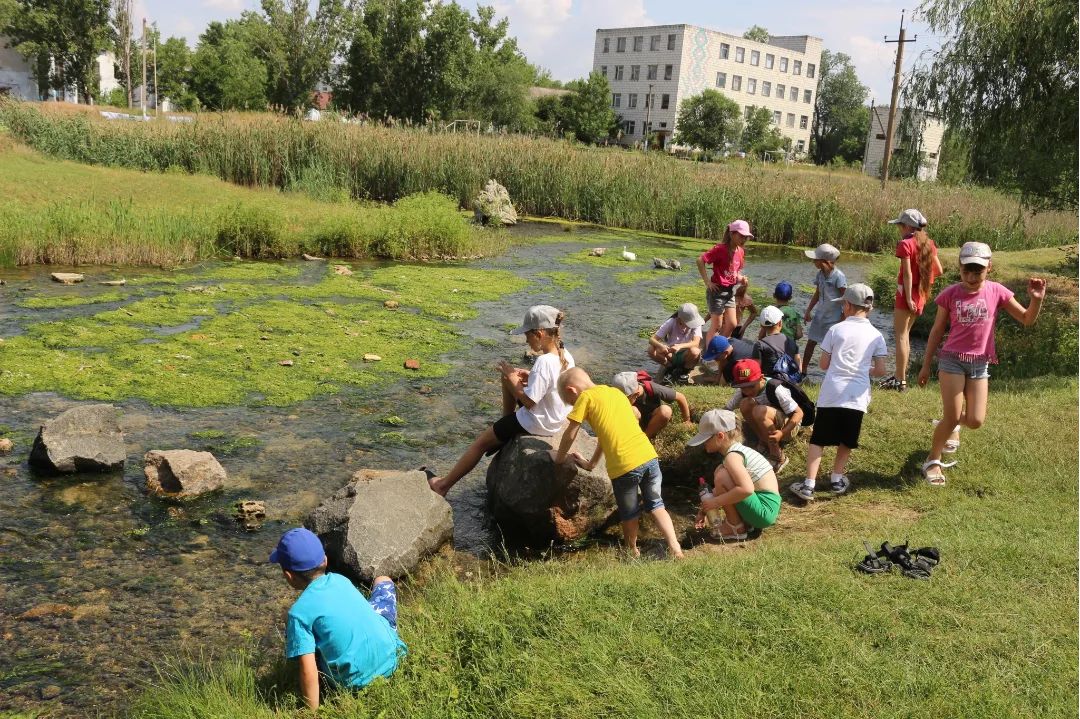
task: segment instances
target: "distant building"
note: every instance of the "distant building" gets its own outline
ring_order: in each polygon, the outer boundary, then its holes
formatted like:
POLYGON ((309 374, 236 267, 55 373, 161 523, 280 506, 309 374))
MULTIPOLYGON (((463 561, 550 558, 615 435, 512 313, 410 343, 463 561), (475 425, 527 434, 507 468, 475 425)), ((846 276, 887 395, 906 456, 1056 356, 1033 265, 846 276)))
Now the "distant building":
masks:
MULTIPOLYGON (((146 109, 160 109, 163 112, 170 112, 174 109, 171 100, 167 97, 161 97, 160 108, 158 108, 156 92, 148 91, 146 97, 146 109)), ((132 90, 132 107, 136 109, 140 108, 142 104, 143 85, 136 85, 132 90)))
POLYGON ((636 143, 653 130, 662 146, 668 146, 675 131, 679 102, 706 89, 716 89, 739 104, 745 118, 753 106, 768 108, 779 131, 792 140, 792 149, 803 154, 809 147, 811 121, 817 91, 822 40, 812 36, 770 36, 767 44, 687 24, 596 30, 593 70, 606 76, 612 88, 612 108, 621 117, 625 143, 636 143))
MULTIPOLYGON (((14 49, 9 46, 9 38, 0 35, 0 93, 23 100, 38 100, 42 99, 34 69, 28 61, 14 49)), ((114 56, 110 51, 97 56, 97 68, 99 76, 99 86, 101 94, 106 94, 120 86, 114 72, 114 56)), ((70 102, 79 102, 75 86, 65 89, 60 99, 70 102)), ((57 91, 49 89, 46 96, 50 99, 56 99, 57 91)))
MULTIPOLYGON (((920 156, 916 173, 918 180, 933 181, 937 179, 940 152, 945 126, 936 115, 915 109, 900 107, 897 112, 894 127, 892 147, 893 158, 890 162, 890 176, 894 174, 897 153, 913 152, 920 156)), ((863 168, 864 174, 880 177, 885 151, 889 106, 872 107, 867 137, 863 168)))

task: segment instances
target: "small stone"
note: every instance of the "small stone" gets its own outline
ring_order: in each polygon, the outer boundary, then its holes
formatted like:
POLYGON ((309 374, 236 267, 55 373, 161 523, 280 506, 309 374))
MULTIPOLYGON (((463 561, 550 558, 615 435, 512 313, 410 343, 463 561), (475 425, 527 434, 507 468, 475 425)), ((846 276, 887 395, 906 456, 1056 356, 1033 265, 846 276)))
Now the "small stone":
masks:
POLYGON ((384 307, 390 309, 395 309, 399 307, 400 303, 395 300, 391 299, 384 301, 384 307))
POLYGON ((82 282, 85 278, 83 274, 75 273, 55 272, 50 274, 52 280, 64 284, 74 284, 82 282))
POLYGON ((346 276, 350 276, 354 273, 348 266, 342 265, 334 265, 333 267, 335 274, 346 276))
POLYGON ((126 285, 126 279, 119 279, 117 280, 111 280, 103 281, 99 282, 100 285, 107 286, 122 286, 126 285))
POLYGON ((268 341, 271 339, 270 337, 266 335, 259 336, 261 341, 268 341))
POLYGON ((174 506, 171 506, 167 508, 167 513, 170 519, 178 521, 185 517, 185 512, 183 508, 174 506))
POLYGON ((308 261, 325 261, 325 258, 320 257, 304 253, 302 256, 303 260, 308 261))
POLYGON ((419 360, 415 359, 406 359, 404 363, 404 368, 411 370, 420 370, 420 364, 419 360))
POLYGON ((50 684, 52 685, 47 685, 41 688, 39 693, 42 700, 50 700, 59 697, 61 693, 61 689, 58 685, 50 684))
POLYGON ((433 392, 433 388, 429 386, 421 386, 418 391, 421 395, 428 395, 433 392))
POLYGON ((294 361, 292 360, 283 360, 278 363, 281 366, 286 367, 290 367, 294 366, 294 361))
POLYGON ((291 414, 287 416, 286 417, 287 420, 296 420, 300 419, 300 416, 295 414, 291 414))
POLYGON ((294 356, 300 356, 301 352, 298 350, 292 350, 291 353, 294 356))
POLYGON ((380 355, 368 353, 363 355, 363 361, 375 362, 383 360, 380 355))
POLYGON ((607 248, 603 247, 597 247, 589 250, 589 256, 594 256, 598 257, 603 256, 606 252, 607 248))
POLYGON ((0 438, 0 454, 6 454, 12 451, 14 447, 14 444, 11 439, 7 438, 0 438))
POLYGON ((187 499, 205 493, 220 490, 225 484, 227 477, 225 470, 211 453, 180 449, 178 450, 151 450, 144 456, 144 472, 147 482, 147 488, 150 493, 166 499, 187 499))
POLYGON ((266 517, 265 506, 263 502, 254 500, 244 500, 234 503, 235 511, 234 516, 242 525, 246 531, 252 532, 258 530, 261 526, 266 517))
POLYGON ((12 477, 17 476, 18 472, 17 468, 13 467, 8 467, 3 469, 3 473, 5 476, 12 477))

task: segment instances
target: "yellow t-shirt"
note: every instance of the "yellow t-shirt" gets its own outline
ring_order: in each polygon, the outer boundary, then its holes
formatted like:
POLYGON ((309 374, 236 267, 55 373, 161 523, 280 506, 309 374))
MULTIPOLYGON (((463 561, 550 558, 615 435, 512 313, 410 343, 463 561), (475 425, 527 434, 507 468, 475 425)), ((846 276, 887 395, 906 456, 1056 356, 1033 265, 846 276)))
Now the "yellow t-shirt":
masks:
POLYGON ((595 433, 604 454, 609 477, 614 479, 658 457, 655 449, 640 427, 625 394, 619 389, 603 385, 597 385, 582 392, 575 403, 567 419, 580 423, 587 421, 595 433))

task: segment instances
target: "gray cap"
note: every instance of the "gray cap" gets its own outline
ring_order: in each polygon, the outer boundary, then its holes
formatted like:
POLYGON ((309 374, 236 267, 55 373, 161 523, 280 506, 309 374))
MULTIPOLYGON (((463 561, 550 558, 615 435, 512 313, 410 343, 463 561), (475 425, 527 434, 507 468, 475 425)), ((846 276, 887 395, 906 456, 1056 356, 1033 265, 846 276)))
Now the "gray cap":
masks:
POLYGON ((807 257, 814 260, 835 261, 839 258, 840 252, 835 246, 827 243, 820 245, 813 250, 807 250, 803 252, 807 257))
POLYGON ((928 222, 924 215, 917 209, 911 208, 905 210, 895 219, 887 221, 890 224, 901 224, 915 228, 922 228, 927 226, 928 222))
POLYGON ((783 321, 783 312, 778 308, 772 305, 769 305, 762 310, 759 317, 759 320, 762 326, 769 327, 775 326, 783 321))
POLYGON ((677 318, 690 329, 695 329, 704 325, 704 320, 701 316, 698 309, 695 304, 687 302, 681 305, 677 313, 677 318))
POLYGON ((612 386, 618 388, 628 396, 636 392, 639 388, 639 383, 637 379, 637 373, 632 371, 624 371, 616 374, 613 379, 612 386))
POLYGON ((845 301, 855 306, 863 308, 869 308, 873 306, 874 298, 874 294, 872 289, 868 285, 860 283, 856 283, 851 285, 847 286, 842 296, 833 300, 834 302, 845 301))
POLYGON ((687 442, 688 446, 697 446, 702 444, 712 437, 721 432, 726 433, 732 431, 737 428, 736 415, 727 409, 713 409, 704 413, 699 422, 699 432, 687 442))
POLYGON ((546 305, 537 305, 529 308, 526 313, 522 326, 512 330, 510 334, 515 335, 520 335, 532 330, 547 329, 558 327, 557 320, 560 311, 554 307, 546 305))
POLYGON ((967 242, 962 247, 960 253, 960 264, 979 264, 985 267, 989 265, 992 254, 991 249, 988 244, 977 242, 967 242))

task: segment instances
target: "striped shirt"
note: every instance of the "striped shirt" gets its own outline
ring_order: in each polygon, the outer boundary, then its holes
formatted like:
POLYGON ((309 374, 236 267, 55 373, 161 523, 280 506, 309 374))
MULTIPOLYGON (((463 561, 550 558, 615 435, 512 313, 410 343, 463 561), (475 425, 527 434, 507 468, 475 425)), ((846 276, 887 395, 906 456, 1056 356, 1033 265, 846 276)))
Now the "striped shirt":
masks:
POLYGON ((727 453, 737 453, 741 455, 748 473, 755 484, 764 476, 774 470, 769 461, 763 455, 739 442, 734 442, 729 449, 727 453))

